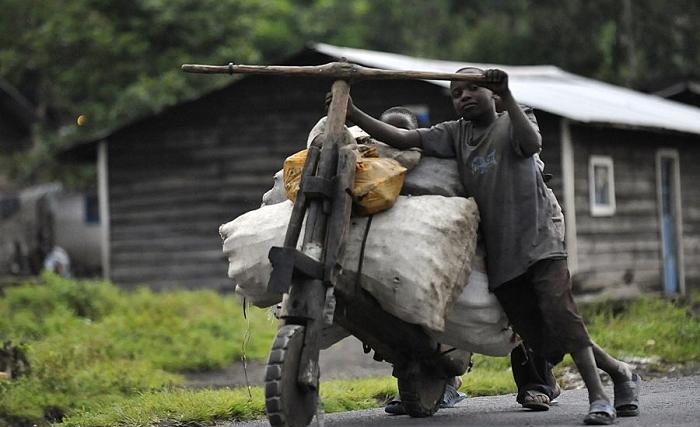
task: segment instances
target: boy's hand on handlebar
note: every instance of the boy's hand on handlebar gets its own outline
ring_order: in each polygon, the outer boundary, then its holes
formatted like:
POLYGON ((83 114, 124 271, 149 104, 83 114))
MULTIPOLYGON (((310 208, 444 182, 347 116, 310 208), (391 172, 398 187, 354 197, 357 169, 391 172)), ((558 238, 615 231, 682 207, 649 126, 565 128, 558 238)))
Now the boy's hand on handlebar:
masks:
POLYGON ((498 69, 489 69, 484 71, 485 80, 478 83, 481 86, 485 87, 489 89, 495 94, 499 96, 506 95, 509 91, 508 80, 508 76, 506 72, 502 70, 498 69))

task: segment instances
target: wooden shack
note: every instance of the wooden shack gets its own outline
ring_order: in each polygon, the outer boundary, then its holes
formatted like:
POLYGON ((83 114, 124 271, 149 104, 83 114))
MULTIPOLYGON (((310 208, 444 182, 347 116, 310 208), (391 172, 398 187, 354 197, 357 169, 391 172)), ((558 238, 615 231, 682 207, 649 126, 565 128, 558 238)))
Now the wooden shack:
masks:
MULTIPOLYGON (((343 57, 361 65, 394 69, 453 71, 464 66, 500 67, 508 72, 516 100, 534 107, 544 139, 543 157, 548 172, 554 175, 551 185, 565 209, 570 265, 578 291, 633 283, 648 291, 684 292, 687 286, 700 286, 700 159, 700 109, 567 73, 553 66, 508 66, 428 60, 387 53, 316 44, 292 56, 282 63, 298 65, 322 64, 343 57)), ((323 113, 323 100, 331 82, 315 79, 251 76, 237 79, 224 88, 123 127, 100 139, 74 146, 68 154, 94 154, 97 159, 103 223, 103 267, 113 281, 126 286, 146 283, 156 288, 185 287, 230 288, 216 227, 257 206, 285 157, 303 148, 309 130, 323 113)), ((406 105, 418 112, 424 126, 454 118, 445 82, 407 81, 367 81, 352 85, 353 100, 373 116, 394 105, 406 105)))

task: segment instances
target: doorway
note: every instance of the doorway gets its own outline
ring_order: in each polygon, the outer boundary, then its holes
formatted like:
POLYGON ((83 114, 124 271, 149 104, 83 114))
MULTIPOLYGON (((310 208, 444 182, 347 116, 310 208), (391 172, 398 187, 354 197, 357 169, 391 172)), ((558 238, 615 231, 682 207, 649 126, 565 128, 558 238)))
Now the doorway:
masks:
POLYGON ((680 183, 679 158, 678 150, 662 149, 657 152, 656 160, 657 180, 657 189, 659 205, 659 218, 662 247, 662 280, 664 294, 671 296, 685 293, 683 261, 682 226, 681 194, 680 183))

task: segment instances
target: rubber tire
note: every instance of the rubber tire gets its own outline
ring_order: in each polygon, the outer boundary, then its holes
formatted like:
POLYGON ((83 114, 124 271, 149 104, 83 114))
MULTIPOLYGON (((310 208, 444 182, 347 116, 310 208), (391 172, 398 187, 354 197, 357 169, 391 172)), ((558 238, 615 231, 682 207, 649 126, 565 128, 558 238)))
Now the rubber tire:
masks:
POLYGON ((274 427, 304 427, 308 426, 316 412, 318 404, 318 390, 305 390, 297 385, 297 379, 301 352, 304 340, 304 327, 299 325, 282 325, 278 331, 270 352, 266 369, 265 382, 265 404, 269 422, 274 427))
POLYGON ((398 378, 398 387, 400 396, 407 414, 412 417, 422 418, 432 416, 439 409, 439 405, 444 394, 447 382, 447 379, 429 375, 422 368, 418 368, 412 375, 398 378))

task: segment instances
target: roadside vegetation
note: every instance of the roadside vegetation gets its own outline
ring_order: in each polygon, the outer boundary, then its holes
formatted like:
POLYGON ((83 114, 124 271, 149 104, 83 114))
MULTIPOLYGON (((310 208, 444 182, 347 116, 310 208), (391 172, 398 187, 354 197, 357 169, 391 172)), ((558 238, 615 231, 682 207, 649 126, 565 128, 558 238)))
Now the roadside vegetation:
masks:
POLYGON ((45 420, 55 422, 79 410, 93 410, 144 393, 165 390, 183 384, 182 371, 203 370, 223 367, 242 357, 246 329, 255 332, 245 350, 249 358, 264 359, 275 331, 275 323, 265 310, 248 310, 245 320, 240 300, 232 296, 224 297, 212 291, 181 291, 158 293, 145 289, 126 292, 107 282, 76 281, 45 274, 38 281, 4 289, 0 302, 0 341, 9 341, 25 350, 31 371, 26 375, 10 381, 0 381, 0 421, 12 425, 31 425, 45 420))
MULTIPOLYGON (((0 298, 0 340, 12 342, 26 353, 31 371, 11 380, 0 380, 0 426, 27 426, 60 423, 64 426, 103 426, 196 425, 228 420, 246 420, 265 416, 262 387, 210 390, 183 389, 185 371, 221 368, 245 356, 252 360, 264 360, 277 325, 266 310, 248 308, 244 319, 242 306, 238 298, 207 291, 181 291, 157 293, 144 289, 126 292, 106 282, 66 280, 52 275, 45 275, 36 281, 6 288, 0 298)), ((586 305, 581 308, 594 338, 614 355, 628 360, 644 358, 660 365, 698 363, 700 359, 700 297, 679 302, 649 296, 627 303, 606 302, 586 305)), ((396 392, 396 382, 390 377, 322 382, 321 393, 325 412, 377 407, 396 392)), ((514 392, 514 388, 507 358, 476 357, 474 369, 464 376, 462 390, 473 396, 514 392)))

